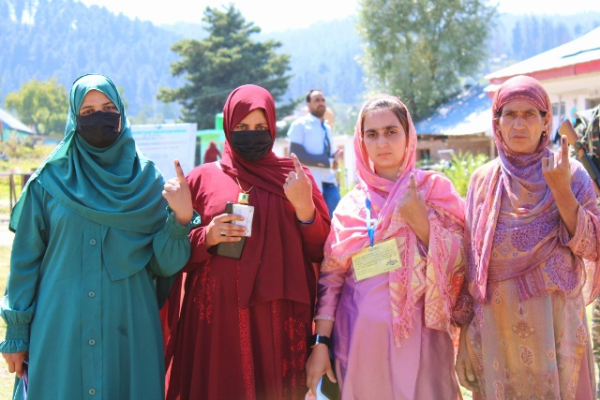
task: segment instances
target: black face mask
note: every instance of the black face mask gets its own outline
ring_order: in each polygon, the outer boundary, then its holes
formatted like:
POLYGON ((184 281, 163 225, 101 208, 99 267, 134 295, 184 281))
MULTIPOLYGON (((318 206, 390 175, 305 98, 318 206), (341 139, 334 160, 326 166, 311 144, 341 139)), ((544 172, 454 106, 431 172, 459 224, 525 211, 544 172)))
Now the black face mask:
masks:
POLYGON ((119 113, 98 111, 87 115, 76 115, 77 125, 77 130, 86 142, 95 147, 100 148, 106 148, 113 144, 120 136, 119 125, 121 115, 119 113))
POLYGON ((246 161, 254 162, 262 160, 271 150, 273 144, 273 140, 269 130, 248 130, 246 131, 233 131, 231 137, 231 146, 236 153, 246 161))

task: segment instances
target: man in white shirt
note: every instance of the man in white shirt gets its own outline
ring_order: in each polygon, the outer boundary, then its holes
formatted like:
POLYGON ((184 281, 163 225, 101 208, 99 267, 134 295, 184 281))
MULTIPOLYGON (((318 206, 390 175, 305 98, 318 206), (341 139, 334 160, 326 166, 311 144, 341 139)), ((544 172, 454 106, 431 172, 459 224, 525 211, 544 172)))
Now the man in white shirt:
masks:
POLYGON ((317 89, 311 89, 306 97, 306 102, 309 112, 306 116, 301 117, 292 123, 288 131, 288 136, 290 140, 290 153, 294 153, 302 163, 308 166, 317 184, 321 188, 331 216, 340 199, 340 194, 335 174, 337 163, 342 154, 341 150, 336 151, 333 145, 331 128, 325 119, 326 103, 323 93, 317 89))

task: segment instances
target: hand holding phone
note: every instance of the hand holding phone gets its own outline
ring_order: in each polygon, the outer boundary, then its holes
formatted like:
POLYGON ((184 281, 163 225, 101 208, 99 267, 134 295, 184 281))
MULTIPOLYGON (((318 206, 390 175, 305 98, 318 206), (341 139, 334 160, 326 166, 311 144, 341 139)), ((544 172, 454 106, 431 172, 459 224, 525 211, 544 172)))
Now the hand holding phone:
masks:
POLYGON ((206 248, 210 248, 223 242, 235 242, 239 241, 241 237, 246 235, 246 231, 245 227, 236 225, 231 222, 241 220, 243 219, 243 217, 227 213, 223 213, 213 218, 206 228, 205 239, 206 248))
MULTIPOLYGON (((221 256, 237 259, 241 258, 245 244, 246 236, 235 238, 239 240, 233 241, 225 241, 218 243, 217 248, 217 254, 221 256)), ((225 209, 225 214, 233 214, 233 209, 234 203, 227 201, 225 209)), ((239 234, 245 234, 246 228, 243 226, 237 226, 232 224, 230 229, 238 231, 239 234)), ((223 234, 227 230, 222 230, 221 235, 222 236, 227 236, 227 233, 223 234)))

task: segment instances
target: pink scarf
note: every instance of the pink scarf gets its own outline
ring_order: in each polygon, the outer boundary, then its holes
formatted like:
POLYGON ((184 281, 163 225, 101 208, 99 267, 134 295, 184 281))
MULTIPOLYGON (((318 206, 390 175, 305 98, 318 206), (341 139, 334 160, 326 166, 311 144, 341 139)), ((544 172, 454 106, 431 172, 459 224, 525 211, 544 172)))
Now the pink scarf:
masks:
MULTIPOLYGON (((417 136, 410 114, 408 116, 407 149, 395 182, 388 180, 377 175, 365 149, 360 117, 361 111, 355 128, 354 139, 354 148, 358 180, 358 184, 351 196, 343 200, 335 211, 332 223, 332 231, 325 245, 325 260, 322 266, 323 272, 342 266, 348 270, 351 263, 351 257, 364 248, 370 245, 366 224, 366 198, 370 200, 372 207, 371 218, 378 218, 374 236, 375 244, 391 238, 397 238, 399 252, 403 267, 390 272, 390 300, 392 311, 394 336, 398 345, 400 338, 408 337, 412 329, 411 323, 414 305, 426 291, 426 282, 438 278, 445 282, 445 277, 425 275, 426 259, 420 255, 418 240, 414 232, 401 215, 398 209, 400 201, 408 187, 411 173, 414 173, 418 191, 426 201, 428 208, 437 209, 455 220, 461 227, 464 219, 464 203, 448 180, 441 174, 415 169, 417 136)), ((439 306, 439 298, 451 296, 445 289, 433 296, 425 298, 425 326, 445 330, 451 311, 439 306)), ((402 103, 396 97, 388 96, 393 100, 402 103)), ((456 284, 460 287, 462 280, 456 284)))
POLYGON ((549 97, 539 82, 533 78, 525 76, 518 76, 507 80, 495 94, 492 105, 494 138, 500 157, 474 175, 467 198, 467 225, 466 232, 469 291, 477 302, 485 302, 487 281, 498 281, 520 276, 534 269, 552 253, 558 244, 558 225, 560 218, 552 196, 541 171, 541 159, 549 155, 550 151, 546 147, 551 129, 552 109, 549 97), (497 128, 496 122, 503 106, 512 101, 526 101, 547 114, 550 125, 533 153, 524 155, 511 153, 497 128), (511 229, 518 229, 524 241, 517 245, 524 254, 515 258, 510 267, 496 268, 490 264, 495 235, 500 237, 504 228, 497 227, 501 206, 505 210, 508 205, 501 202, 505 192, 510 202, 511 212, 506 213, 511 229))

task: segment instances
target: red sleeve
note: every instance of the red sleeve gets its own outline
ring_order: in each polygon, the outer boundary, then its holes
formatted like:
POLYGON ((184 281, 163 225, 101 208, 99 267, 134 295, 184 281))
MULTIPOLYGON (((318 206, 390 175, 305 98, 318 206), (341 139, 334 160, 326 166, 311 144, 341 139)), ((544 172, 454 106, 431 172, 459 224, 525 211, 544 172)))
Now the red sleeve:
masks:
POLYGON ((209 259, 211 256, 209 249, 206 248, 205 242, 206 226, 201 226, 191 231, 189 235, 191 247, 191 254, 189 259, 186 265, 183 270, 187 272, 187 271, 192 270, 199 267, 201 263, 209 259))
POLYGON ((191 247, 191 254, 188 262, 183 271, 189 271, 197 268, 206 261, 215 255, 216 247, 209 249, 206 246, 206 229, 214 217, 224 212, 224 208, 227 201, 233 201, 236 197, 238 192, 238 188, 235 182, 230 179, 224 179, 225 175, 215 163, 209 163, 197 167, 190 172, 186 179, 190 189, 194 209, 200 214, 201 219, 201 223, 199 227, 191 231, 189 235, 191 247))
POLYGON ((303 244, 303 249, 312 262, 318 263, 322 262, 324 255, 324 243, 329 233, 330 227, 329 223, 320 213, 316 212, 315 219, 311 224, 303 224, 299 223, 303 244))

